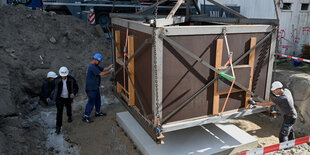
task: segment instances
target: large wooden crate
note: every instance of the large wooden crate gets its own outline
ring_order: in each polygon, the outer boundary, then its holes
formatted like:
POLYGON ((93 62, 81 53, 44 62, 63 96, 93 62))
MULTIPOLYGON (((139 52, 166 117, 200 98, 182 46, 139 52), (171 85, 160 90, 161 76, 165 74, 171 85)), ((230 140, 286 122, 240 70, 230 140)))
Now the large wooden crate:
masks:
POLYGON ((221 72, 228 68, 223 66, 229 59, 223 32, 226 32, 230 51, 233 51, 233 62, 240 61, 234 65, 237 82, 263 99, 269 99, 271 78, 273 65, 273 55, 275 51, 276 35, 275 26, 269 25, 212 25, 202 24, 198 25, 190 23, 186 24, 154 27, 149 24, 138 21, 129 20, 120 18, 112 18, 113 31, 114 63, 116 72, 115 77, 114 90, 115 94, 124 105, 151 136, 156 140, 156 130, 160 122, 163 132, 167 132, 218 121, 224 119, 238 117, 260 112, 265 111, 266 107, 249 108, 247 101, 250 99, 251 95, 239 87, 234 85, 225 108, 223 108, 231 83, 232 82, 222 77, 217 80, 213 80, 219 75, 205 65, 206 63, 217 69, 221 72), (127 33, 128 31, 128 54, 125 60, 125 67, 128 62, 128 72, 122 68, 124 65, 124 50, 127 33), (197 91, 204 87, 208 83, 209 87, 196 96, 197 91), (257 44, 257 47, 250 52, 249 50, 257 44), (133 59, 129 59, 133 55, 133 59))

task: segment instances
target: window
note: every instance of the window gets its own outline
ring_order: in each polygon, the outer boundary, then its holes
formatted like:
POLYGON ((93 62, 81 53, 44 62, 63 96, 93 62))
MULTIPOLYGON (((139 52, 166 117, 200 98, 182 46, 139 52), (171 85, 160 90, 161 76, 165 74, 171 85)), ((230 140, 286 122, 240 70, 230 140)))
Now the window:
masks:
POLYGON ((281 9, 286 10, 291 10, 292 3, 283 3, 283 8, 281 9))
POLYGON ((309 4, 305 4, 305 3, 301 5, 301 10, 308 10, 309 4))

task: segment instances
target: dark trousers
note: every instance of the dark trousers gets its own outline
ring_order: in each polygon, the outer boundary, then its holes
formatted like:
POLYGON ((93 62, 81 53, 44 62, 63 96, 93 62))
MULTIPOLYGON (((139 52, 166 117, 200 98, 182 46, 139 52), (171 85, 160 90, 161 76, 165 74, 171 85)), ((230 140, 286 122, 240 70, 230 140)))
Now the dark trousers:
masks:
POLYGON ((295 125, 296 120, 296 116, 290 116, 284 115, 284 118, 281 129, 279 136, 279 139, 280 143, 283 142, 290 140, 296 139, 295 138, 293 127, 294 123, 295 125))
POLYGON ((62 125, 63 115, 63 111, 65 105, 66 107, 67 115, 68 117, 72 117, 72 109, 71 104, 72 100, 69 98, 61 98, 56 102, 57 110, 56 125, 57 127, 61 127, 62 125))
POLYGON ((95 106, 96 113, 99 113, 100 112, 101 102, 101 98, 100 91, 98 88, 97 90, 87 91, 86 91, 88 98, 88 102, 87 102, 84 114, 87 116, 91 116, 90 115, 92 111, 94 106, 95 106))

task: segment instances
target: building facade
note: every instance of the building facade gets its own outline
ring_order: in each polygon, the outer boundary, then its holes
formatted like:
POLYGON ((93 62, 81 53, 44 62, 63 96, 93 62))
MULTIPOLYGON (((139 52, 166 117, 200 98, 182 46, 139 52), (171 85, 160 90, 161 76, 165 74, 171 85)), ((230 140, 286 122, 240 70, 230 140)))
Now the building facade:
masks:
MULTIPOLYGON (((215 0, 223 5, 230 6, 239 6, 241 14, 249 18, 258 18, 277 19, 276 10, 277 8, 278 16, 280 21, 278 35, 278 45, 277 52, 289 55, 300 56, 302 53, 302 49, 304 45, 310 45, 310 0, 275 0, 275 4, 273 0, 215 0)), ((200 5, 210 5, 211 3, 206 0, 199 0, 200 5)))

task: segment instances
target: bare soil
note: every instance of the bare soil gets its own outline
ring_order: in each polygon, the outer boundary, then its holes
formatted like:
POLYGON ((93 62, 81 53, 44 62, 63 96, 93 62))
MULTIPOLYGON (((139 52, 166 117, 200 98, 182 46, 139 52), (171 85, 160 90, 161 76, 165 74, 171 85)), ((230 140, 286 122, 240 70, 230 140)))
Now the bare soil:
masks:
MULTIPOLYGON (((46 142, 50 136, 57 139, 62 138, 69 143, 68 147, 77 148, 80 154, 128 154, 135 155, 140 154, 123 130, 117 126, 115 119, 117 112, 125 111, 125 108, 115 100, 110 91, 110 85, 109 76, 103 78, 102 82, 101 91, 103 97, 103 101, 102 111, 106 112, 108 116, 102 117, 92 117, 94 122, 89 124, 82 122, 81 118, 87 101, 86 95, 84 91, 86 69, 91 57, 94 53, 101 52, 104 56, 103 66, 109 65, 111 61, 111 53, 110 44, 106 42, 101 31, 98 27, 91 26, 84 22, 71 16, 57 15, 51 12, 49 13, 38 11, 33 11, 22 6, 11 8, 5 6, 0 9, 0 97, 0 154, 61 154, 57 148, 47 147, 46 142), (41 109, 37 97, 39 95, 41 83, 45 77, 47 72, 52 70, 57 73, 58 69, 63 65, 68 67, 71 73, 77 80, 80 87, 80 91, 73 104, 73 123, 67 123, 65 114, 62 135, 56 136, 49 130, 54 128, 55 117, 50 118, 46 115, 48 122, 49 133, 46 128, 41 119, 34 119, 43 112, 53 111, 55 115, 55 106, 50 109, 41 109)), ((244 130, 258 139, 259 143, 258 147, 262 147, 272 145, 278 143, 278 136, 282 121, 282 116, 279 115, 276 120, 264 114, 256 114, 247 117, 230 120, 230 122, 244 130)), ((298 88, 304 88, 303 92, 310 92, 310 87, 302 87, 309 82, 297 83, 300 81, 308 81, 304 74, 297 74, 301 77, 288 75, 298 75, 293 71, 288 72, 281 72, 277 79, 282 80, 288 88, 292 90, 294 96, 297 96, 297 105, 301 114, 295 127, 297 138, 309 135, 309 123, 310 117, 308 105, 310 100, 310 94, 300 95, 298 88), (286 80, 289 79, 297 79, 299 78, 303 80, 286 80)), ((310 154, 310 148, 308 144, 304 144, 295 148, 273 153, 276 154, 310 154)), ((308 66, 301 68, 308 71, 308 66)))
POLYGON ((116 113, 121 112, 126 110, 120 103, 115 103, 117 104, 112 104, 107 106, 103 111, 107 113, 107 116, 101 117, 96 117, 92 115, 91 119, 95 122, 90 123, 86 123, 81 121, 82 111, 76 111, 73 116, 74 121, 71 124, 65 122, 64 129, 67 134, 69 140, 68 141, 75 144, 78 144, 80 148, 80 154, 99 154, 122 155, 126 154, 131 155, 138 155, 140 154, 138 150, 136 150, 134 146, 127 136, 125 132, 117 125, 116 120, 116 113))

